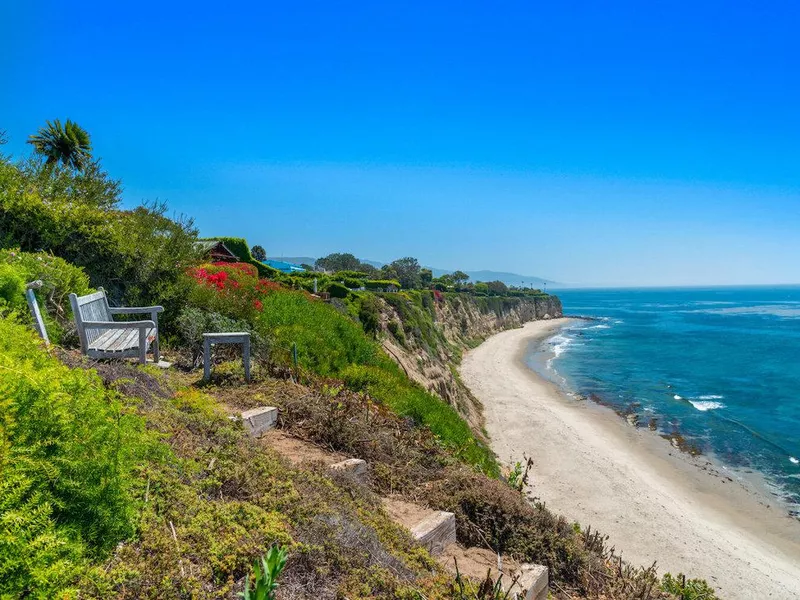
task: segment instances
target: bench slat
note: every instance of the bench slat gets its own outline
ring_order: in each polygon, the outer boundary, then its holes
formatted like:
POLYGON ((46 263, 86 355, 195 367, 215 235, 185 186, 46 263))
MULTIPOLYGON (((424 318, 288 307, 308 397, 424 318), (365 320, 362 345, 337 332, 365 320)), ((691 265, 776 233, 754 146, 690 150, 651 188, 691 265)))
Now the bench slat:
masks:
MULTIPOLYGON (((94 351, 113 352, 122 352, 135 349, 139 347, 139 330, 134 328, 129 329, 121 329, 107 330, 93 342, 89 344, 89 349, 94 351)), ((155 329, 149 328, 146 334, 148 339, 155 336, 155 329)))
POLYGON ((111 349, 114 345, 124 333, 125 330, 119 329, 121 330, 108 330, 100 335, 95 341, 93 345, 99 347, 101 346, 107 349, 111 349))

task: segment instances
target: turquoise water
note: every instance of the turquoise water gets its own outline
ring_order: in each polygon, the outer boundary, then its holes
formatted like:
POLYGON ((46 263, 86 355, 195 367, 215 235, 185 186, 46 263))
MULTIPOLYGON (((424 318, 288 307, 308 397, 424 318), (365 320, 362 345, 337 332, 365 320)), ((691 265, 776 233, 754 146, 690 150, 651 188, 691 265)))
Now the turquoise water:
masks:
POLYGON ((774 492, 792 504, 794 515, 800 505, 800 286, 782 287, 585 290, 558 291, 566 314, 594 317, 566 328, 529 354, 529 364, 571 391, 609 405, 619 412, 634 414, 644 428, 652 422, 662 434, 680 433, 688 443, 737 469, 763 472, 774 492))

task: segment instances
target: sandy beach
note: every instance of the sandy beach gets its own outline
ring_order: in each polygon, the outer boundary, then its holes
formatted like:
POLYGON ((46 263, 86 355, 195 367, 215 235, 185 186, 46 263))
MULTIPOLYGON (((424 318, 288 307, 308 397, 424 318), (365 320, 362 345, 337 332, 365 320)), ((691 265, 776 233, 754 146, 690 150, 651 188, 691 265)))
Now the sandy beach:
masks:
POLYGON ((583 400, 574 399, 524 365, 524 355, 530 344, 554 334, 567 320, 529 322, 525 327, 496 334, 464 357, 461 369, 462 379, 483 404, 487 430, 496 453, 505 464, 522 459, 523 455, 533 458, 529 492, 566 517, 604 533, 627 561, 645 566, 657 561, 661 572, 683 573, 705 579, 717 588, 722 598, 748 600, 765 598, 785 600, 800 599, 800 522, 788 516, 784 508, 759 488, 705 457, 689 457, 653 432, 631 426, 611 410, 583 400))

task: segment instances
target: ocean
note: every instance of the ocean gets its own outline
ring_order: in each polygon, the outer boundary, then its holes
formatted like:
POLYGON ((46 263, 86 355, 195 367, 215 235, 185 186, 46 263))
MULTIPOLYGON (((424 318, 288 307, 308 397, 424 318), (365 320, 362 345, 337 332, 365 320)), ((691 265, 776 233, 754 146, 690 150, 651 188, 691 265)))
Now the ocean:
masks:
POLYGON ((638 425, 681 440, 683 448, 713 456, 731 469, 746 474, 755 470, 764 475, 771 492, 785 501, 796 517, 800 512, 800 286, 773 287, 561 290, 555 293, 562 299, 565 315, 592 317, 571 324, 543 344, 530 347, 527 363, 531 368, 565 388, 568 393, 605 404, 638 425))

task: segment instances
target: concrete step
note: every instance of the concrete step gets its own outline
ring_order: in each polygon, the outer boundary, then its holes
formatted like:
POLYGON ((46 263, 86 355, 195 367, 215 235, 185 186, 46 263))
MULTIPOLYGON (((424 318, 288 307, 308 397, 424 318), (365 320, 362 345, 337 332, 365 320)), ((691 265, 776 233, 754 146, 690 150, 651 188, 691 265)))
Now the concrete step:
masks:
POLYGON ((549 590, 548 570, 546 566, 533 564, 529 563, 521 564, 517 583, 525 592, 524 600, 546 600, 549 590))
POLYGON ((454 513, 442 511, 437 511, 424 519, 411 529, 411 532, 414 537, 421 545, 425 546, 432 555, 436 555, 441 554, 446 547, 456 541, 456 525, 454 513))
POLYGON ((465 547, 458 544, 451 544, 438 558, 439 563, 453 575, 457 572, 467 577, 477 584, 485 579, 489 571, 493 580, 497 580, 498 574, 502 574, 501 580, 504 591, 507 591, 509 600, 546 600, 548 592, 548 572, 545 566, 526 563, 521 564, 509 556, 498 557, 496 553, 485 548, 465 547))
POLYGON ((363 459, 351 458, 331 464, 329 468, 333 470, 345 471, 353 475, 357 480, 362 481, 365 479, 367 472, 367 463, 363 459))
POLYGON ((241 418, 246 429, 251 436, 255 437, 259 437, 276 425, 278 413, 277 408, 273 407, 262 406, 242 412, 241 418))

